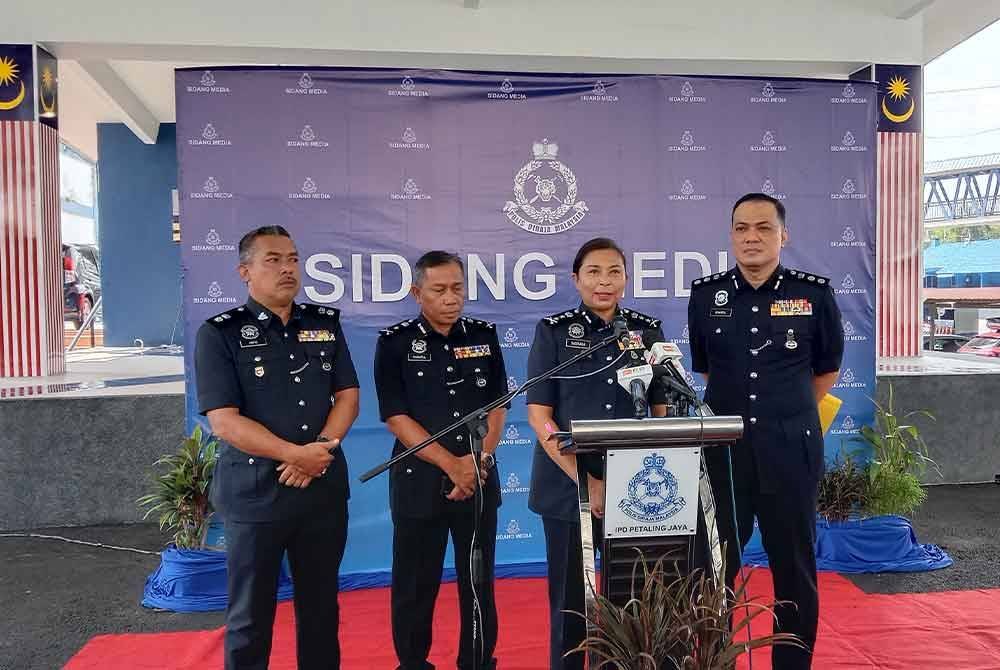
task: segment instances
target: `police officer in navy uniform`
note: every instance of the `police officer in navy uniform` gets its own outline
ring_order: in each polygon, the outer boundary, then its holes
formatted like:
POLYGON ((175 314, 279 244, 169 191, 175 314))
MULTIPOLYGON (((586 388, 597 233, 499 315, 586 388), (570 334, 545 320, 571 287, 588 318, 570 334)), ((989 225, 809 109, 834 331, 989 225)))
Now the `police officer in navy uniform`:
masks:
MULTIPOLYGON (((614 344, 594 353, 548 381, 536 385, 527 391, 528 420, 538 439, 535 445, 528 508, 542 516, 546 543, 550 621, 550 668, 583 669, 585 656, 581 652, 564 656, 582 642, 587 631, 584 619, 563 610, 586 613, 582 553, 578 481, 587 486, 595 524, 598 529, 603 515, 604 488, 602 458, 591 455, 578 457, 560 453, 556 439, 549 439, 552 433, 570 428, 570 420, 634 418, 632 395, 617 383, 617 369, 644 363, 641 350, 624 350, 614 344)), ((613 240, 598 237, 585 243, 577 253, 572 266, 574 282, 582 301, 577 308, 554 314, 539 321, 529 355, 527 375, 530 379, 574 356, 611 333, 615 319, 624 319, 630 331, 638 331, 647 344, 664 339, 659 320, 618 305, 627 283, 625 254, 613 240)), ((662 388, 654 387, 650 400, 654 415, 664 416, 666 409, 662 388)), ((599 529, 595 531, 595 546, 600 544, 599 529)))
POLYGON ((707 375, 706 401, 716 415, 741 415, 744 419, 744 437, 731 449, 707 449, 706 460, 715 495, 720 537, 727 544, 727 583, 731 586, 740 567, 740 552, 751 536, 756 515, 773 576, 775 598, 793 603, 776 607, 776 631, 796 633, 809 649, 777 644, 772 650, 774 670, 809 668, 816 636, 818 605, 815 551, 815 524, 818 484, 824 470, 823 438, 817 406, 838 378, 844 346, 841 316, 827 278, 781 266, 779 253, 788 240, 783 203, 766 195, 754 193, 739 198, 732 211, 731 240, 737 267, 693 281, 688 314, 693 371, 707 375))
POLYGON ((225 667, 230 670, 268 667, 280 566, 287 550, 294 587, 298 668, 331 669, 340 668, 338 593, 338 573, 347 537, 348 468, 340 444, 358 414, 359 396, 357 379, 336 309, 293 302, 300 287, 299 254, 286 229, 270 225, 247 233, 239 243, 239 271, 250 292, 246 304, 211 318, 198 330, 195 363, 199 407, 223 445, 214 474, 210 498, 225 523, 229 599, 226 614, 225 667))
MULTIPOLYGON (((453 541, 460 602, 460 639, 456 666, 461 670, 495 667, 497 620, 493 591, 497 511, 501 499, 494 455, 504 423, 506 407, 491 410, 480 464, 473 459, 468 428, 461 427, 394 466, 390 472, 390 504, 394 527, 391 599, 393 639, 401 670, 421 670, 435 667, 427 661, 431 645, 433 611, 441 580, 449 533, 453 541), (484 574, 475 587, 482 618, 475 615, 469 565, 476 515, 480 514, 478 541, 482 549, 484 574), (474 504, 477 476, 482 484, 482 506, 474 504), (473 648, 473 625, 479 639, 473 648)), ((420 315, 383 330, 376 346, 374 372, 381 418, 396 438, 393 456, 417 444, 462 417, 507 393, 507 376, 494 324, 462 316, 465 294, 464 266, 459 256, 443 251, 430 251, 415 263, 412 294, 420 307, 420 315)))

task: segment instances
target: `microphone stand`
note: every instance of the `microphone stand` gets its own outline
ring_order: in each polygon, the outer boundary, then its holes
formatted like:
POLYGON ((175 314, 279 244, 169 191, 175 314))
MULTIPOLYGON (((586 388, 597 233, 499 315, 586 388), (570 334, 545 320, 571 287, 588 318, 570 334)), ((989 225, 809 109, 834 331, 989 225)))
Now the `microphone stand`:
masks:
MULTIPOLYGON (((469 413, 417 444, 364 473, 358 478, 365 483, 460 427, 465 426, 469 433, 472 453, 478 471, 480 466, 484 440, 488 432, 488 412, 507 404, 514 398, 582 359, 628 335, 628 329, 624 320, 616 319, 613 323, 613 332, 580 353, 527 381, 518 388, 469 413)), ((480 518, 484 505, 483 485, 477 473, 474 497, 474 538, 470 571, 473 593, 476 594, 476 587, 485 584, 485 573, 480 534, 480 518)), ((483 666, 483 642, 479 624, 481 611, 476 595, 473 605, 473 619, 472 623, 474 659, 477 669, 483 666)))

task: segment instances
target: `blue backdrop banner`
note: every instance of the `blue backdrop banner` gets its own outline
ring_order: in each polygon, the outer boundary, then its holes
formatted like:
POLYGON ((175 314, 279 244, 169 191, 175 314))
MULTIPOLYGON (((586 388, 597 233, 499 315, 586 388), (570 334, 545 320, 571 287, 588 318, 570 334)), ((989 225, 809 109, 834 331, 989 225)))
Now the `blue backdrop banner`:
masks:
MULTIPOLYGON (((393 439, 378 418, 371 366, 378 330, 417 313, 409 289, 412 262, 424 251, 438 247, 459 252, 467 261, 469 315, 496 322, 513 388, 522 381, 534 326, 541 316, 578 305, 569 267, 577 247, 598 235, 614 237, 629 254, 630 278, 624 304, 663 319, 666 336, 687 350, 686 306, 692 279, 730 267, 728 235, 731 204, 746 191, 763 191, 785 202, 791 240, 782 259, 787 266, 830 277, 843 312, 848 343, 842 378, 833 392, 845 401, 826 442, 829 460, 872 416, 867 395, 874 394, 875 85, 841 81, 472 73, 451 71, 236 68, 177 71, 176 81, 186 339, 191 344, 202 320, 245 301, 245 291, 236 272, 236 245, 243 232, 264 224, 281 224, 290 230, 303 257, 304 285, 300 300, 339 307, 362 387, 361 414, 345 445, 352 477, 389 457, 393 439)), ((515 566, 545 560, 541 522, 526 507, 533 439, 522 400, 513 404, 499 452, 504 501, 499 513, 498 563, 515 566)), ((386 476, 352 487, 350 538, 342 572, 360 577, 390 569, 391 537, 386 476)), ((197 420, 191 346, 186 352, 189 425, 197 420)))

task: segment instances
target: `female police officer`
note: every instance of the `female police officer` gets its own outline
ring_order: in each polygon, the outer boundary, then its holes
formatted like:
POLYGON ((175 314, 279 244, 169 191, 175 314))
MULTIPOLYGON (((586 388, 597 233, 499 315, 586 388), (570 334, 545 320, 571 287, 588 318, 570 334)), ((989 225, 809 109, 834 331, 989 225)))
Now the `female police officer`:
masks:
MULTIPOLYGON (((569 428, 572 419, 615 419, 635 416, 631 395, 616 382, 616 370, 641 362, 641 352, 622 351, 617 345, 595 352, 555 378, 534 386, 527 394, 529 422, 538 439, 534 454, 528 507, 542 516, 546 543, 550 613, 550 668, 583 668, 584 654, 564 655, 583 641, 587 626, 582 618, 562 610, 584 611, 585 603, 579 509, 578 482, 585 476, 594 517, 603 518, 603 465, 600 459, 586 459, 559 452, 556 440, 548 439, 553 432, 569 428)), ((618 306, 627 282, 625 254, 613 240, 597 237, 585 243, 577 253, 572 266, 573 280, 583 302, 575 309, 545 317, 538 323, 528 360, 529 379, 570 358, 610 334, 614 320, 624 320, 630 331, 642 331, 646 342, 664 340, 659 320, 618 306)), ((654 414, 664 414, 664 399, 653 397, 654 414)))

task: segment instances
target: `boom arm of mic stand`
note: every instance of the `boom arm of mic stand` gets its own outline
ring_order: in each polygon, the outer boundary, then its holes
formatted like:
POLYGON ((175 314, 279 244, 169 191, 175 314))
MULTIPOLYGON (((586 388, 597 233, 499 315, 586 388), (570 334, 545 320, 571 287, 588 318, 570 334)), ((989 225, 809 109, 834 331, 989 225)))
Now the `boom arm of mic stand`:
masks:
POLYGON ((381 464, 362 474, 359 478, 361 482, 366 482, 377 476, 399 462, 421 450, 446 435, 472 421, 483 421, 488 413, 494 409, 505 405, 518 395, 522 394, 537 384, 550 378, 559 372, 596 351, 610 344, 619 340, 623 333, 616 331, 596 344, 545 372, 527 381, 519 388, 456 420, 452 424, 432 435, 420 443, 409 448, 381 464))

